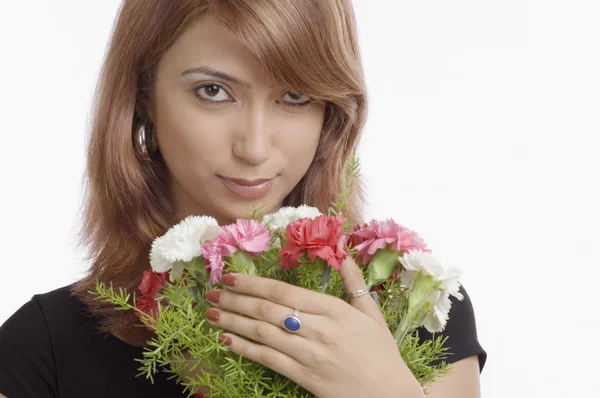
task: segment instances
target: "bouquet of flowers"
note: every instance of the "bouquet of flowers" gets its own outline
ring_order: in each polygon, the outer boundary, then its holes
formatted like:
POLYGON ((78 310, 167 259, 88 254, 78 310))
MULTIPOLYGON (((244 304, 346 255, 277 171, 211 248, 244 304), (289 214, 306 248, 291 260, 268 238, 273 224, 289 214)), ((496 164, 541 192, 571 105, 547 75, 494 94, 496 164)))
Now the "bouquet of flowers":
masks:
MULTIPOLYGON (((219 341, 220 331, 206 320, 206 311, 213 307, 203 294, 209 290, 221 287, 223 275, 230 272, 254 274, 342 298, 346 295, 338 272, 344 259, 350 255, 362 269, 369 292, 378 304, 403 359, 417 380, 425 387, 450 369, 444 361, 448 354, 441 335, 422 342, 417 331, 421 326, 433 333, 444 330, 451 304, 449 295, 461 299, 458 269, 441 265, 417 233, 391 220, 373 220, 361 226, 348 226, 343 217, 344 195, 331 207, 328 215, 323 215, 315 208, 306 206, 281 208, 277 213, 262 215, 256 211, 247 219, 238 219, 233 225, 219 226, 214 218, 203 216, 190 216, 171 228, 167 233, 154 241, 150 254, 150 269, 144 273, 137 296, 100 282, 92 293, 122 309, 135 311, 144 325, 154 331, 153 338, 146 345, 139 373, 150 379, 161 368, 172 373, 191 395, 203 388, 207 397, 231 398, 244 397, 314 397, 310 393, 290 380, 266 367, 231 352, 219 341)), ((299 327, 296 316, 289 316, 281 326, 292 332, 299 327)), ((347 188, 351 190, 351 180, 357 176, 357 162, 350 163, 347 188)))

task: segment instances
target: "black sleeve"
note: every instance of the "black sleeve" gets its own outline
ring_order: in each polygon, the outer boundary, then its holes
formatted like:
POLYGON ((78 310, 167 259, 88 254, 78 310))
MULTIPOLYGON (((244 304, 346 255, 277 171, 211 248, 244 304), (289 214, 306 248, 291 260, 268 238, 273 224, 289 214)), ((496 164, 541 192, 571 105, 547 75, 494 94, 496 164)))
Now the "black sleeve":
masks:
MULTIPOLYGON (((448 352, 450 355, 444 360, 448 363, 453 363, 465 358, 478 354, 479 361, 480 373, 483 369, 487 358, 487 353, 482 347, 478 340, 475 316, 473 306, 469 297, 465 289, 461 285, 460 290, 464 297, 462 302, 450 295, 452 305, 449 312, 449 317, 445 328, 441 333, 434 334, 433 338, 441 335, 448 338, 444 346, 449 348, 448 352)), ((419 336, 421 340, 431 339, 433 335, 423 328, 419 328, 419 336)))
POLYGON ((37 300, 34 298, 24 305, 0 326, 0 392, 9 398, 24 398, 28 397, 43 398, 58 397, 55 364, 52 346, 44 316, 37 300))

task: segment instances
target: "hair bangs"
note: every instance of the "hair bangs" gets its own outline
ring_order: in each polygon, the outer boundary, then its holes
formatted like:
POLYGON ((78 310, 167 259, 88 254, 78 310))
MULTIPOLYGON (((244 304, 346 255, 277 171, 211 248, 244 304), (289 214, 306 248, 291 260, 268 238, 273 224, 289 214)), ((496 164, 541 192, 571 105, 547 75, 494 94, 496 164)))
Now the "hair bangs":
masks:
POLYGON ((353 55, 354 45, 348 38, 348 32, 353 30, 354 15, 348 15, 348 7, 341 7, 338 1, 296 0, 267 1, 262 0, 238 0, 240 1, 212 2, 211 14, 225 26, 257 59, 273 79, 317 100, 328 102, 344 107, 348 105, 347 99, 363 94, 361 65, 353 55))

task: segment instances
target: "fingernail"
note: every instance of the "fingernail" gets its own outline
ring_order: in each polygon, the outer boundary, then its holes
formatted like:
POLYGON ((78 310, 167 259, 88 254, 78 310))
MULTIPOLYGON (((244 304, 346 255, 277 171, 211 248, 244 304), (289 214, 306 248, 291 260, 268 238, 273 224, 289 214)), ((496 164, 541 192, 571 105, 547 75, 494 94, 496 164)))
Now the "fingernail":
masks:
POLYGON ((218 303, 220 300, 221 296, 221 292, 212 290, 210 290, 205 293, 205 298, 209 301, 214 303, 218 303))
POLYGON ((206 318, 210 321, 215 322, 219 320, 220 314, 218 311, 211 309, 209 309, 206 313, 206 318))
POLYGON ((222 277, 222 282, 224 285, 232 287, 235 286, 236 282, 236 278, 235 276, 230 274, 227 274, 222 277))
POLYGON ((231 337, 222 335, 219 335, 218 340, 220 343, 226 346, 230 346, 232 342, 232 341, 231 337))

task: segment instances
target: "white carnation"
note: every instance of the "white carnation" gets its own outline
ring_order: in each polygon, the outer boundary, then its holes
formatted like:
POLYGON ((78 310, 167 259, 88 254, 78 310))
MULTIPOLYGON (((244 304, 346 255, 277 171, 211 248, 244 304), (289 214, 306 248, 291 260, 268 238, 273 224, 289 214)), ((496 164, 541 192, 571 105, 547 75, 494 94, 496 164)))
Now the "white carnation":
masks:
POLYGON ((402 285, 412 290, 416 279, 419 275, 432 276, 436 282, 440 282, 439 288, 432 292, 428 298, 431 305, 423 323, 427 330, 433 333, 442 331, 445 327, 451 305, 449 296, 451 295, 462 301, 463 295, 459 292, 460 286, 459 279, 461 275, 461 271, 454 267, 445 267, 431 254, 418 250, 414 250, 398 258, 400 262, 406 270, 399 274, 402 285))
POLYGON ((451 307, 451 302, 449 298, 449 295, 440 290, 436 290, 430 297, 429 299, 432 304, 423 321, 423 325, 430 333, 440 332, 444 330, 448 317, 449 311, 451 307))
POLYGON ((301 218, 308 218, 313 219, 321 215, 320 211, 317 208, 304 205, 297 207, 283 207, 275 213, 265 215, 263 219, 262 224, 268 227, 273 233, 283 233, 289 224, 301 218))
POLYGON ((153 242, 150 255, 150 262, 152 269, 156 272, 165 272, 171 270, 175 262, 184 262, 189 261, 202 254, 201 247, 204 243, 216 237, 219 231, 219 227, 217 221, 213 217, 203 216, 189 216, 171 228, 162 236, 158 238, 153 242))

